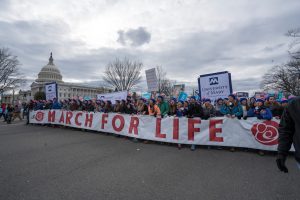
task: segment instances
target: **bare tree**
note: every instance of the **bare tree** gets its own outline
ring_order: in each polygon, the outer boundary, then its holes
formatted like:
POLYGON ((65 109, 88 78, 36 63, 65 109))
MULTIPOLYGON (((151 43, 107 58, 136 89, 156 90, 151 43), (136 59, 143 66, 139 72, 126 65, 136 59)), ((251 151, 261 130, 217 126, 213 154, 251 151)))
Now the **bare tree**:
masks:
POLYGON ((141 62, 135 61, 130 61, 129 59, 125 58, 123 60, 119 60, 118 58, 114 61, 109 63, 106 67, 106 69, 104 73, 103 80, 109 85, 113 87, 118 91, 129 90, 134 86, 140 82, 141 78, 141 70, 143 65, 141 62))
POLYGON ((263 80, 261 83, 262 88, 265 90, 273 89, 282 91, 293 95, 298 96, 300 95, 300 61, 298 60, 294 60, 292 61, 291 61, 286 64, 275 66, 271 69, 263 76, 263 80))
POLYGON ((297 29, 292 29, 287 32, 286 35, 286 36, 294 38, 294 39, 291 44, 290 43, 289 49, 288 51, 290 55, 293 59, 300 60, 300 28, 295 28, 297 29))
POLYGON ((173 89, 171 81, 167 78, 167 74, 166 71, 163 70, 162 66, 157 66, 156 69, 157 78, 158 82, 158 91, 159 93, 163 93, 167 96, 170 96, 172 93, 172 89, 173 89))
POLYGON ((9 49, 5 48, 1 48, 0 51, 0 92, 8 91, 18 87, 23 83, 24 83, 24 80, 21 73, 19 72, 19 68, 20 64, 16 56, 13 56, 9 51, 9 49))

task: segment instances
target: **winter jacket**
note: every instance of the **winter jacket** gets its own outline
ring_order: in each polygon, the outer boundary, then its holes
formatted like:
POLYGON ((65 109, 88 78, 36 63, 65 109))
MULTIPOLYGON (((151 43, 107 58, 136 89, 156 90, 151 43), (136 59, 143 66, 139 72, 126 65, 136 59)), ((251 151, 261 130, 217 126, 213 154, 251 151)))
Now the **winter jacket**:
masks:
POLYGON ((159 107, 162 117, 163 116, 164 116, 168 114, 169 110, 169 104, 163 101, 164 102, 162 102, 156 105, 159 107))
POLYGON ((281 116, 283 111, 283 107, 278 103, 276 102, 272 103, 268 102, 265 102, 265 107, 269 108, 272 113, 272 114, 275 118, 276 116, 280 117, 281 116))
POLYGON ((248 112, 248 117, 257 117, 258 119, 262 119, 271 120, 272 118, 272 113, 269 108, 263 107, 259 108, 255 107, 257 108, 250 108, 248 112), (265 111, 266 112, 261 112, 261 111, 265 111))
POLYGON ((54 101, 52 107, 52 109, 61 109, 61 106, 59 102, 58 101, 54 101))
POLYGON ((221 108, 220 112, 224 115, 236 115, 234 116, 239 117, 243 116, 243 110, 241 105, 240 104, 231 106, 228 106, 224 104, 221 108))
POLYGON ((171 116, 176 115, 177 107, 176 105, 170 105, 169 108, 168 116, 169 115, 171 116))
POLYGON ((187 117, 193 118, 194 117, 198 117, 202 118, 204 116, 203 111, 203 110, 200 104, 194 103, 190 103, 192 104, 189 104, 187 113, 187 117))
POLYGON ((155 116, 156 118, 157 115, 161 115, 161 112, 158 106, 156 105, 153 106, 153 108, 152 110, 149 104, 148 108, 148 112, 150 116, 155 116))
POLYGON ((181 109, 177 109, 176 112, 176 116, 179 117, 183 117, 184 115, 184 108, 179 108, 181 109))
POLYGON ((135 114, 136 113, 134 108, 132 104, 130 103, 128 103, 125 107, 125 113, 128 114, 135 114))
POLYGON ((203 118, 205 119, 209 119, 211 117, 216 117, 216 111, 214 107, 212 105, 210 108, 206 107, 203 108, 203 112, 204 114, 203 118))
POLYGON ((295 148, 295 157, 298 162, 300 162, 300 97, 297 98, 293 100, 292 100, 284 111, 280 122, 279 129, 279 137, 278 142, 279 140, 278 149, 278 153, 286 156, 291 147, 292 142, 295 148))

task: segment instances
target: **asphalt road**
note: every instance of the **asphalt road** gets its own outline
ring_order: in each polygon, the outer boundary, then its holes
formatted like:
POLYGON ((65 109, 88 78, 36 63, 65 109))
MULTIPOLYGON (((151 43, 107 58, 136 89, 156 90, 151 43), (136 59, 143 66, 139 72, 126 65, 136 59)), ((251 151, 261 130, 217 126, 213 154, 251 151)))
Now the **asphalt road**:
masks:
POLYGON ((72 129, 54 128, 43 126, 24 125, 23 122, 14 122, 10 126, 0 121, 0 200, 17 200, 21 199, 32 200, 81 200, 128 199, 132 200, 155 199, 200 199, 209 200, 213 199, 232 200, 252 199, 257 200, 269 200, 300 199, 300 172, 296 167, 294 159, 290 157, 287 162, 290 170, 289 174, 280 173, 275 166, 275 154, 260 156, 253 152, 238 151, 233 153, 226 150, 219 150, 200 148, 193 152, 186 148, 179 150, 174 146, 170 146, 159 144, 151 144, 135 143, 129 140, 99 133, 84 132, 72 129))

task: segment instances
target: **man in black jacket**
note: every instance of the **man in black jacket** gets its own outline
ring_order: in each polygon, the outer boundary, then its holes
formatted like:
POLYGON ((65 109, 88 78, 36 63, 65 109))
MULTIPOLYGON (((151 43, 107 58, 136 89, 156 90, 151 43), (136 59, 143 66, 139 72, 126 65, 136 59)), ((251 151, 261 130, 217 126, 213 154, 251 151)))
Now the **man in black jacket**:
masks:
POLYGON ((201 105, 197 103, 195 95, 194 97, 193 95, 190 99, 190 104, 189 104, 187 117, 190 118, 198 117, 202 118, 204 115, 203 110, 201 105))
POLYGON ((290 149, 292 144, 294 145, 295 149, 295 157, 299 167, 300 163, 300 97, 298 97, 291 101, 284 111, 282 116, 281 119, 279 127, 279 137, 278 142, 279 140, 278 149, 278 156, 276 161, 277 163, 278 168, 282 171, 288 174, 288 170, 285 164, 286 158, 290 149))

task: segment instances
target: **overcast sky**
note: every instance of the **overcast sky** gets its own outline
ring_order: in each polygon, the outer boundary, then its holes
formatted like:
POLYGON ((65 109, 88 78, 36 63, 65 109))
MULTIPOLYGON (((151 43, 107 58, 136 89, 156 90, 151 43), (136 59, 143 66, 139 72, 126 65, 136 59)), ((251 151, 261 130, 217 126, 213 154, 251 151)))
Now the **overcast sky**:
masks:
POLYGON ((62 72, 64 81, 92 81, 101 80, 101 76, 107 63, 117 58, 129 58, 144 62, 144 70, 160 65, 166 70, 169 78, 181 82, 188 82, 192 85, 196 85, 197 77, 201 74, 223 71, 230 71, 232 75, 234 90, 238 91, 258 89, 262 75, 274 65, 286 62, 289 58, 287 52, 291 39, 283 35, 290 29, 300 27, 300 0, 294 0, 196 0, 156 0, 147 1, 141 0, 48 0, 0 0, 1 9, 0 16, 0 47, 8 47, 13 54, 17 55, 22 65, 21 67, 27 78, 35 79, 41 68, 47 64, 50 52, 53 51, 54 61, 62 72))

